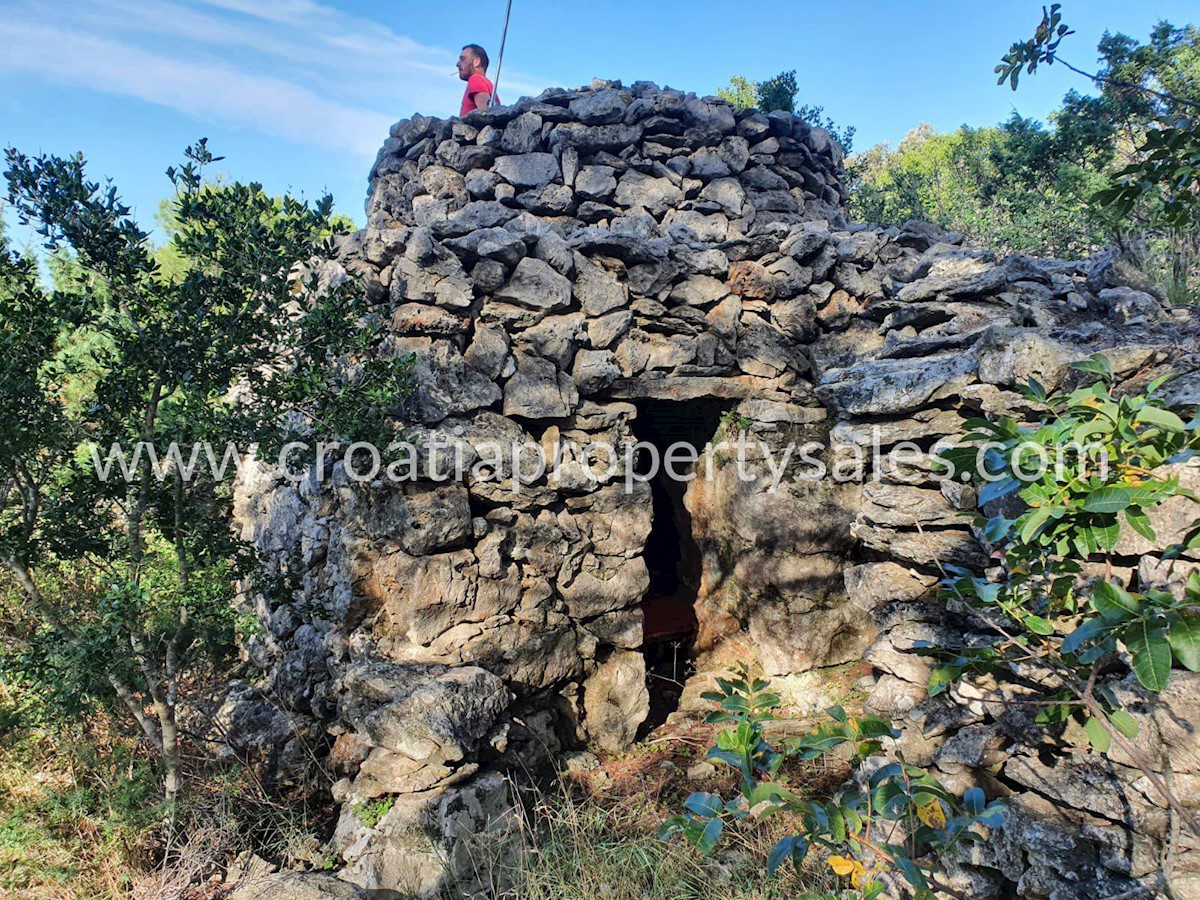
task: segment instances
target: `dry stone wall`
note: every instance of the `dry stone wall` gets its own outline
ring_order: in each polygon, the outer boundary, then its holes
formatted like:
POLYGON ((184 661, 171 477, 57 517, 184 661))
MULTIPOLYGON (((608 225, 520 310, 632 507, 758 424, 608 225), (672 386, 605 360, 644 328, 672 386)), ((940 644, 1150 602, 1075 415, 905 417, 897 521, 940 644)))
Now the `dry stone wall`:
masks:
MULTIPOLYGON (((247 648, 266 676, 226 705, 227 721, 267 721, 281 734, 272 759, 294 759, 286 734, 323 729, 343 811, 335 841, 344 880, 368 889, 434 891, 467 834, 504 815, 503 770, 539 764, 587 741, 614 750, 629 744, 648 713, 642 603, 652 577, 644 551, 654 523, 651 486, 585 455, 579 448, 634 439, 648 402, 671 404, 681 418, 728 410, 714 437, 749 439, 740 465, 726 448, 709 474, 689 482, 683 499, 701 558, 696 610, 700 659, 733 647, 778 676, 865 658, 877 672, 868 704, 906 721, 911 752, 953 777, 1014 795, 1015 823, 958 873, 978 896, 1086 897, 1144 876, 1165 816, 1129 772, 1109 773, 1135 801, 1114 809, 1082 788, 1100 771, 1097 759, 1074 750, 1053 767, 1005 705, 1007 686, 981 683, 964 707, 926 700, 927 661, 908 652, 919 642, 979 626, 929 598, 939 561, 984 568, 988 555, 960 514, 976 504, 969 488, 931 480, 932 446, 978 413, 1028 414, 1015 388, 1032 376, 1055 388, 1075 377, 1068 364, 1103 349, 1131 384, 1173 368, 1172 403, 1200 404, 1195 322, 1127 283, 1115 259, 1068 262, 992 254, 921 222, 886 228, 845 221, 840 149, 827 133, 785 113, 761 114, 649 84, 599 83, 445 121, 418 116, 394 126, 371 172, 367 228, 346 241, 336 279, 357 278, 389 326, 388 352, 415 354, 415 391, 398 410, 428 476, 415 481, 357 483, 331 455, 329 479, 290 484, 261 469, 245 477, 236 499, 243 530, 291 581, 286 602, 257 600, 265 632, 247 648), (489 458, 489 448, 517 442, 563 457, 549 475, 525 468, 529 460, 489 458), (386 814, 368 826, 354 808, 377 798, 393 798, 386 814), (893 467, 870 458, 905 441, 913 446, 893 467), (811 441, 823 447, 804 460, 786 450, 811 441), (457 456, 471 474, 443 480, 457 456)), ((1200 744, 1164 719, 1156 726, 1182 777, 1200 778, 1200 744)), ((1128 547, 1129 568, 1167 578, 1151 547, 1128 547)), ((1181 678, 1179 703, 1195 703, 1195 683, 1181 678)))

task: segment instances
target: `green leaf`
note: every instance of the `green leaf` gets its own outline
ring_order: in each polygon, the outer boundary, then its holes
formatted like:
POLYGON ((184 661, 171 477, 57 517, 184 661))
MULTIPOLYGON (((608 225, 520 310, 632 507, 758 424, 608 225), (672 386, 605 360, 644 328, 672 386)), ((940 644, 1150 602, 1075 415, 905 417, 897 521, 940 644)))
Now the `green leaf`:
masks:
POLYGON ((1025 519, 1020 529, 1019 536, 1022 543, 1029 543, 1040 528, 1046 524, 1055 510, 1055 507, 1039 507, 1032 511, 1025 519))
POLYGON ((977 815, 982 812, 986 804, 986 798, 983 791, 977 787, 972 787, 965 792, 963 796, 963 804, 967 811, 972 815, 977 815))
POLYGON ((903 774, 903 767, 898 763, 891 763, 883 766, 873 774, 871 776, 868 782, 869 787, 873 790, 878 787, 881 783, 890 778, 894 778, 903 774))
POLYGON ((1132 501, 1132 496, 1127 489, 1117 486, 1106 486, 1090 493, 1085 500, 1083 507, 1085 511, 1096 513, 1117 513, 1129 506, 1132 501))
POLYGON ((1142 536, 1151 541, 1157 541, 1157 537, 1149 518, 1145 511, 1138 507, 1132 506, 1124 510, 1126 520, 1135 531, 1142 536))
POLYGON ((940 664, 931 673, 928 686, 929 696, 936 696, 949 688, 959 676, 962 671, 961 667, 945 664, 940 664))
POLYGON ((1094 749, 1101 753, 1107 752, 1111 746, 1112 740, 1111 735, 1107 728, 1095 717, 1089 717, 1084 725, 1084 729, 1094 749))
POLYGON ((1054 627, 1048 620, 1042 617, 1030 614, 1024 617, 1024 623, 1028 629, 1039 635, 1049 635, 1054 633, 1054 627))
POLYGON ((840 805, 836 802, 829 805, 828 809, 830 837, 836 843, 840 843, 844 841, 846 836, 846 825, 844 816, 840 805))
POLYGON ((1128 738, 1134 738, 1138 734, 1139 728, 1137 722, 1130 713, 1123 709, 1116 709, 1110 712, 1105 712, 1109 721, 1122 735, 1128 738))
POLYGON ((1008 519, 1002 516, 996 516, 989 520, 983 530, 983 537, 988 543, 997 544, 1006 539, 1015 520, 1008 519))
POLYGON ((926 887, 927 883, 925 878, 913 861, 902 854, 897 854, 894 858, 894 863, 901 873, 905 880, 915 887, 921 888, 926 887))
POLYGON ((678 833, 685 832, 687 828, 694 820, 681 815, 673 815, 666 819, 658 828, 657 833, 659 840, 665 841, 669 840, 672 836, 678 833))
POLYGON ((1172 433, 1179 433, 1185 431, 1186 427, 1182 419, 1174 413, 1167 410, 1147 405, 1138 411, 1134 418, 1135 421, 1150 424, 1172 433))
POLYGON ((1101 550, 1110 551, 1115 547, 1120 535, 1120 526, 1116 519, 1105 516, 1103 520, 1094 521, 1090 527, 1091 535, 1101 550))
POLYGON ((791 858, 798 870, 808 850, 808 841, 801 835, 786 836, 775 844, 768 856, 767 863, 767 871, 769 875, 773 875, 787 858, 791 858))
POLYGON ((1168 640, 1175 657, 1184 667, 1193 672, 1200 671, 1200 616, 1192 616, 1182 615, 1170 622, 1168 640))
POLYGON ((708 819, 719 815, 724 807, 724 802, 718 794, 700 792, 691 794, 684 802, 684 808, 703 818, 708 819))
POLYGON ((1143 619, 1133 623, 1122 632, 1121 638, 1127 646, 1132 657, 1132 666, 1136 677, 1143 687, 1154 692, 1161 692, 1168 683, 1172 660, 1172 648, 1168 643, 1165 631, 1162 627, 1152 626, 1143 619))
POLYGON ((1071 364, 1071 367, 1077 370, 1099 375, 1104 378, 1111 378, 1113 375, 1113 369, 1111 363, 1107 357, 1100 353, 1095 353, 1089 359, 1071 364))
POLYGON ((1141 610, 1141 603, 1121 587, 1106 581, 1096 581, 1093 586, 1091 601, 1093 608, 1108 622, 1121 622, 1139 614, 1141 610))
POLYGON ((1082 623, 1063 640, 1061 647, 1063 653, 1072 654, 1078 651, 1084 644, 1101 636, 1109 626, 1108 622, 1102 618, 1091 618, 1082 623))
POLYGON ((1022 487, 1022 482, 1012 476, 1008 476, 1003 478, 987 482, 979 493, 977 502, 981 507, 1018 490, 1022 487))
POLYGON ((707 856, 711 854, 715 848, 722 832, 724 825, 723 820, 716 818, 710 821, 704 829, 696 843, 697 848, 703 855, 707 856))

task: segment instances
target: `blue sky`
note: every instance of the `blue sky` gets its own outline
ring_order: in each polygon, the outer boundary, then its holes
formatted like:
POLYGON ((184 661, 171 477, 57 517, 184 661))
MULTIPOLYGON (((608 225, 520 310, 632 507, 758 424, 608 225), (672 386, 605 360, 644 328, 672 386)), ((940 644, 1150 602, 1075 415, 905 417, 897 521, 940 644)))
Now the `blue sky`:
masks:
MULTIPOLYGON (((331 190, 338 208, 361 222, 367 171, 390 123, 417 111, 442 116, 456 113, 462 86, 452 70, 459 46, 473 40, 496 55, 506 0, 475 0, 469 3, 336 0, 0 0, 0 143, 30 152, 85 152, 94 176, 111 176, 147 226, 169 185, 162 173, 201 135, 226 159, 218 168, 230 176, 313 197, 331 190)), ((797 70, 802 102, 823 105, 836 122, 857 126, 856 148, 899 139, 924 120, 941 130, 1000 122, 1013 111, 1042 118, 1080 78, 1058 67, 1026 80, 1017 93, 996 86, 991 68, 1012 41, 1032 34, 1042 4, 1025 0, 985 3, 860 0, 748 3, 660 0, 585 3, 515 0, 500 87, 501 99, 601 77, 651 80, 704 94, 713 92, 737 73, 759 80, 786 68, 797 70)), ((1196 11, 1194 2, 1131 3, 1089 0, 1063 4, 1066 21, 1078 31, 1063 44, 1063 57, 1086 69, 1093 64, 1097 39, 1106 28, 1144 38, 1158 18, 1184 25, 1196 11)))

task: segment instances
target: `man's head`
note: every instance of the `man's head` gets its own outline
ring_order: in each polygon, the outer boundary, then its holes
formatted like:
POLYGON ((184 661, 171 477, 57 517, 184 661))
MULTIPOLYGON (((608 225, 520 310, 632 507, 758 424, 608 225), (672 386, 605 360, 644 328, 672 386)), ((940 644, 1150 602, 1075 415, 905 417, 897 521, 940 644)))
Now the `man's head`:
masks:
POLYGON ((463 47, 457 63, 457 68, 460 79, 466 81, 474 74, 485 74, 489 63, 487 52, 482 47, 476 44, 468 44, 463 47))

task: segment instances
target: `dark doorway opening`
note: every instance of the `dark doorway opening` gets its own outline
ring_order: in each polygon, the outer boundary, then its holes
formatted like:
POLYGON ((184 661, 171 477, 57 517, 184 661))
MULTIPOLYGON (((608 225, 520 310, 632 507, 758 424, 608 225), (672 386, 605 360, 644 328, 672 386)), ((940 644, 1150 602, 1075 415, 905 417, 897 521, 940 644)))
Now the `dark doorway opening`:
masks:
MULTIPOLYGON (((657 449, 659 464, 651 481, 653 524, 644 550, 651 583, 641 605, 644 616, 644 644, 651 712, 641 727, 639 737, 659 727, 677 707, 685 682, 692 673, 693 645, 697 626, 695 603, 700 590, 702 557, 684 501, 689 482, 673 478, 663 462, 669 448, 680 443, 691 446, 699 456, 698 477, 703 477, 703 452, 719 426, 721 414, 732 405, 730 401, 703 399, 684 402, 649 400, 637 402, 638 413, 632 426, 636 439, 657 449)), ((645 476, 653 469, 653 453, 640 449, 634 464, 638 474, 645 476)), ((675 474, 683 474, 684 464, 676 462, 675 474)))

